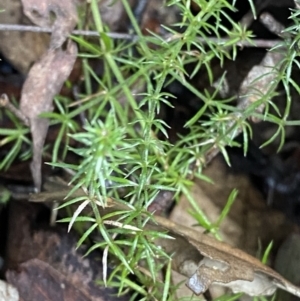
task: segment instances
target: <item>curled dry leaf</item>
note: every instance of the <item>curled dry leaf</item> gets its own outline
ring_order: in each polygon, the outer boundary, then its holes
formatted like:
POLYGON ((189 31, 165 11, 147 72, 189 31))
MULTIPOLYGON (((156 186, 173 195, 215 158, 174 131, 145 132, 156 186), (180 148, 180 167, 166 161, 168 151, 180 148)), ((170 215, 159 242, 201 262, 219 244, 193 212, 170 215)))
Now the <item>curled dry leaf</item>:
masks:
POLYGON ((22 0, 24 12, 27 17, 34 23, 39 26, 44 27, 48 27, 52 26, 52 32, 50 46, 51 49, 55 49, 61 47, 64 42, 74 28, 77 22, 77 12, 75 2, 75 0, 22 0), (53 22, 53 14, 55 18, 53 22))
POLYGON ((77 53, 77 47, 75 43, 68 41, 66 50, 59 49, 49 50, 31 69, 22 89, 22 94, 20 104, 20 109, 22 113, 29 121, 33 142, 33 160, 31 165, 31 169, 35 185, 38 191, 41 189, 41 163, 42 151, 49 124, 49 120, 39 117, 40 113, 52 111, 52 102, 53 98, 60 90, 63 84, 67 79, 71 71, 75 61, 77 53))

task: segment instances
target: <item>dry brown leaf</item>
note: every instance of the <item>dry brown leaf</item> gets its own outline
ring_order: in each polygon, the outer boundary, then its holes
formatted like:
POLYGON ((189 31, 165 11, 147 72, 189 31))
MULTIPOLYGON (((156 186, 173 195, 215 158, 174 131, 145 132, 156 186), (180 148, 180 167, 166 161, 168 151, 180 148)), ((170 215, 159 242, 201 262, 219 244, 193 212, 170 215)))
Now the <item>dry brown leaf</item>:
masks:
POLYGON ((52 111, 52 101, 54 96, 60 91, 63 84, 69 76, 75 62, 77 51, 77 46, 71 41, 67 42, 66 50, 62 50, 62 46, 68 36, 74 28, 77 22, 77 14, 75 2, 72 0, 59 1, 61 0, 22 0, 24 12, 30 19, 34 23, 42 27, 47 27, 52 26, 52 33, 51 37, 50 48, 42 58, 32 67, 24 84, 20 104, 20 109, 30 125, 33 143, 33 160, 31 166, 31 170, 36 188, 39 192, 41 188, 41 165, 42 151, 49 124, 48 120, 39 117, 40 113, 52 111))
POLYGON ((33 160, 31 165, 31 169, 35 185, 38 191, 40 191, 41 185, 41 163, 42 151, 48 128, 49 122, 47 119, 38 117, 42 113, 52 111, 52 101, 55 95, 60 91, 63 84, 67 79, 75 62, 77 53, 77 45, 69 40, 66 50, 58 49, 50 50, 32 67, 24 84, 20 104, 20 109, 23 114, 29 121, 33 143, 33 160))
POLYGON ((21 119, 30 127, 33 143, 33 159, 31 165, 31 170, 33 178, 37 191, 41 190, 41 169, 42 151, 49 124, 48 120, 39 117, 40 113, 52 111, 52 102, 53 98, 61 89, 64 82, 68 77, 74 65, 77 53, 77 46, 71 41, 67 42, 66 50, 62 49, 63 44, 77 23, 77 13, 75 0, 66 0, 62 1, 56 0, 22 0, 25 15, 27 15, 32 22, 42 27, 47 27, 52 26, 52 32, 50 44, 50 49, 32 67, 24 84, 20 103, 21 119))
POLYGON ((50 49, 55 49, 61 47, 74 28, 77 22, 77 12, 76 8, 75 1, 71 0, 22 0, 24 12, 27 17, 34 23, 39 26, 44 27, 52 27, 52 32, 50 45, 50 49))

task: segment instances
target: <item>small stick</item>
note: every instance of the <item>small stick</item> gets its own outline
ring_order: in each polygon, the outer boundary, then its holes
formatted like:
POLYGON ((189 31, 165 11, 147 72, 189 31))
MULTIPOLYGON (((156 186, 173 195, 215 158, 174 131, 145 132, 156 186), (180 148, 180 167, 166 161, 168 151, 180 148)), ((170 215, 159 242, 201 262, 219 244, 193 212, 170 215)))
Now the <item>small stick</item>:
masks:
POLYGON ((260 15, 260 20, 263 25, 270 31, 275 34, 279 36, 281 36, 282 32, 285 28, 282 24, 275 19, 272 15, 266 12, 260 15))
POLYGON ((142 20, 143 16, 144 13, 146 9, 148 4, 148 0, 139 0, 134 9, 134 15, 136 19, 138 24, 140 24, 142 20))
POLYGON ((0 107, 2 107, 6 108, 10 111, 22 121, 26 126, 30 126, 30 123, 28 118, 18 109, 10 102, 8 97, 7 94, 2 94, 0 97, 0 107))
MULTIPOLYGON (((25 25, 9 24, 0 24, 0 31, 17 31, 26 32, 47 33, 51 33, 52 29, 49 27, 42 27, 25 25)), ((244 41, 240 41, 236 43, 240 47, 251 47, 268 48, 272 48, 282 41, 278 39, 272 40, 257 39, 253 39, 252 42, 244 41)), ((110 38, 115 39, 135 41, 139 39, 139 36, 125 33, 108 32, 107 34, 110 38)), ((78 35, 94 37, 100 37, 99 32, 95 31, 81 30, 73 30, 71 35, 78 35)), ((201 37, 197 37, 197 41, 204 43, 207 43, 207 40, 217 43, 222 44, 226 43, 231 40, 228 38, 221 38, 211 37, 206 40, 201 37)), ((170 34, 162 36, 166 41, 174 39, 174 35, 170 34)), ((148 36, 144 38, 152 38, 148 36)), ((177 37, 180 38, 180 36, 177 37)))

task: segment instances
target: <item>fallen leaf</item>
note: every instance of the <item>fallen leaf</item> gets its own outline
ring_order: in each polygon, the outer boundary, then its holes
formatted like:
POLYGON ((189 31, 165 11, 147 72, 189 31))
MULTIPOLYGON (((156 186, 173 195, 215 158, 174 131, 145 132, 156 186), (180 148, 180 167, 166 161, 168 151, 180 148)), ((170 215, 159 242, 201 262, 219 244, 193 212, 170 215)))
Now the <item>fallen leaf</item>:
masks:
POLYGON ((23 86, 20 104, 20 109, 22 113, 29 121, 33 144, 33 158, 31 166, 31 170, 35 185, 39 192, 41 188, 41 165, 42 151, 49 124, 47 119, 38 117, 42 113, 52 111, 52 102, 55 95, 60 91, 63 84, 67 79, 71 71, 75 61, 77 53, 77 45, 71 41, 68 42, 66 50, 58 49, 50 49, 31 69, 23 86))
MULTIPOLYGON (((240 118, 239 116, 249 107, 255 103, 259 104, 256 108, 256 113, 262 113, 264 110, 266 101, 262 102, 261 101, 268 92, 275 89, 278 84, 278 74, 283 60, 283 56, 280 52, 269 51, 258 65, 254 65, 244 79, 239 88, 238 93, 239 97, 237 106, 238 112, 231 113, 236 117, 229 120, 226 125, 226 128, 229 129, 236 125, 236 118, 240 118)), ((205 155, 205 163, 207 166, 218 153, 219 153, 220 149, 214 142, 205 155)), ((242 131, 242 127, 238 127, 232 139, 238 136, 242 131)), ((258 118, 253 116, 249 119, 256 123, 262 120, 262 118, 258 118)))
POLYGON ((56 49, 61 47, 74 28, 77 22, 77 12, 76 8, 75 1, 71 0, 22 0, 24 12, 27 17, 34 23, 39 26, 44 27, 52 27, 52 32, 50 45, 50 49, 56 49))

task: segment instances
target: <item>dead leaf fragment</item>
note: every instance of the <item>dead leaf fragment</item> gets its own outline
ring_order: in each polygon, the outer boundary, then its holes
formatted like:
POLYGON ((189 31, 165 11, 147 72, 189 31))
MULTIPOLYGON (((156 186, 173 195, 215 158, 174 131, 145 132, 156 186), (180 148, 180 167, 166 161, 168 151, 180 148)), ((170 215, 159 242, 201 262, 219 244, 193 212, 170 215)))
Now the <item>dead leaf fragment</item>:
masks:
POLYGON ((41 161, 42 151, 49 124, 49 120, 39 117, 40 113, 53 111, 52 102, 55 95, 58 94, 61 89, 63 84, 67 79, 71 71, 75 61, 77 53, 77 45, 69 40, 66 50, 58 49, 50 50, 32 67, 24 84, 20 104, 20 109, 24 116, 29 119, 30 126, 33 142, 33 159, 31 169, 35 185, 38 191, 40 191, 41 185, 41 161))
POLYGON ((62 46, 66 39, 74 28, 77 22, 77 12, 76 8, 75 1, 71 0, 22 0, 24 12, 27 17, 34 23, 39 26, 44 27, 52 27, 52 32, 50 45, 50 49, 56 49, 62 46), (53 14, 54 16, 54 22, 53 19, 53 14))

